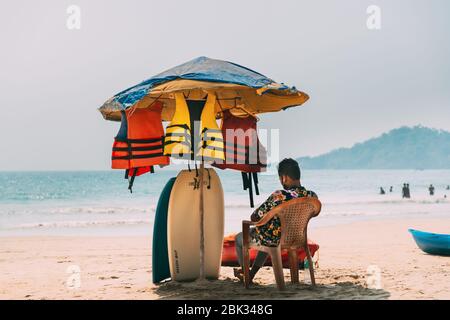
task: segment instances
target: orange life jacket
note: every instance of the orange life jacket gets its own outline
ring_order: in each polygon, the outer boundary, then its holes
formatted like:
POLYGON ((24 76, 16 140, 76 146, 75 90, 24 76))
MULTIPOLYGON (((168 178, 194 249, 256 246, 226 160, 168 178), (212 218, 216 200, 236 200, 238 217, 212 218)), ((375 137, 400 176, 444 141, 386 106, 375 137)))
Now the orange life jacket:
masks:
POLYGON ((243 186, 244 190, 249 190, 250 204, 254 208, 253 197, 253 184, 255 189, 255 193, 259 195, 257 172, 264 171, 267 165, 267 152, 263 145, 259 141, 257 134, 256 118, 250 115, 246 117, 238 117, 233 115, 228 109, 223 112, 221 131, 224 139, 225 153, 225 162, 221 163, 217 162, 212 165, 221 169, 234 169, 242 172, 243 186))
POLYGON ((132 193, 132 186, 134 181, 134 177, 149 172, 153 172, 153 165, 169 165, 169 157, 163 155, 163 147, 164 131, 161 118, 162 103, 156 101, 152 107, 148 108, 131 108, 125 111, 122 111, 121 126, 113 144, 112 153, 112 169, 126 169, 125 178, 129 180, 129 189, 132 193))

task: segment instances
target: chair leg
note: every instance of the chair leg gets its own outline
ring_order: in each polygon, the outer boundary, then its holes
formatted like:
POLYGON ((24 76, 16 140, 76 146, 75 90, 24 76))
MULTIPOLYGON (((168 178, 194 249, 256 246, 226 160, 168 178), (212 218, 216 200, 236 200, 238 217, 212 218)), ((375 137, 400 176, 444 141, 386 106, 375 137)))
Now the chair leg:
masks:
POLYGON ((274 273, 278 289, 280 290, 284 290, 285 286, 283 270, 281 254, 281 249, 279 245, 277 248, 271 248, 270 251, 271 259, 274 273))
POLYGON ((250 273, 249 271, 250 265, 249 248, 248 241, 247 244, 245 240, 244 239, 243 248, 243 266, 244 284, 245 288, 249 288, 250 280, 250 273))
MULTIPOLYGON (((309 270, 311 279, 311 283, 313 287, 316 285, 315 281, 314 268, 313 261, 310 252, 308 244, 306 244, 305 247, 305 253, 306 251, 309 266, 309 270)), ((305 271, 306 273, 306 270, 305 271)))
POLYGON ((297 249, 289 249, 289 260, 290 264, 291 282, 293 284, 298 284, 299 282, 299 275, 298 260, 297 249))

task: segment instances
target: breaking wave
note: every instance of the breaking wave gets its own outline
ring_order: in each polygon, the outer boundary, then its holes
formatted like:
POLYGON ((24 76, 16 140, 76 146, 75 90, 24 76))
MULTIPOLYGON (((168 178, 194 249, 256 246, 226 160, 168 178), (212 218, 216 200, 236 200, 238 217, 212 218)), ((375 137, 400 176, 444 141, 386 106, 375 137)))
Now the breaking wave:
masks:
POLYGON ((19 225, 14 227, 8 228, 9 230, 26 229, 36 229, 40 228, 44 229, 57 228, 77 228, 99 226, 126 226, 135 225, 150 224, 153 220, 135 220, 131 219, 129 220, 122 220, 100 221, 72 221, 50 222, 44 222, 25 224, 19 225))

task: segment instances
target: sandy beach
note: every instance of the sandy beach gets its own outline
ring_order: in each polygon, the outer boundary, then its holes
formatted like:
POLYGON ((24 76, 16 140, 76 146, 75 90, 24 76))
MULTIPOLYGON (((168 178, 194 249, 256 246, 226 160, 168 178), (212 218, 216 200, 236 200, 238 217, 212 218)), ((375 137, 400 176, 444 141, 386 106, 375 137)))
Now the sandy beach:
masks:
MULTIPOLYGON (((271 268, 265 268, 258 273, 253 287, 247 291, 232 277, 232 268, 223 267, 219 281, 184 283, 169 282, 158 286, 151 283, 151 238, 142 236, 130 237, 1 237, 0 254, 0 299, 211 299, 264 299, 268 298, 283 299, 450 299, 450 258, 428 255, 419 250, 407 230, 410 227, 444 233, 450 231, 450 219, 395 219, 360 222, 329 227, 321 227, 310 230, 310 238, 319 243, 319 267, 316 271, 317 287, 313 290, 305 284, 292 285, 288 282, 287 291, 281 292, 277 291, 271 268), (367 288, 367 268, 381 271, 381 289, 367 288)), ((286 282, 290 280, 289 271, 285 269, 286 282)), ((300 279, 304 276, 301 270, 300 279)))

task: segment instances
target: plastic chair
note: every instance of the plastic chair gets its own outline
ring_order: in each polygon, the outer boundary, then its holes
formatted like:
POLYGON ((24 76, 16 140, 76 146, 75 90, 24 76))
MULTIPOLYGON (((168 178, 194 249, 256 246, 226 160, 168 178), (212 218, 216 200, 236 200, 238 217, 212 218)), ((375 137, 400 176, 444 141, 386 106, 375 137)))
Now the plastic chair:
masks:
POLYGON ((299 273, 297 249, 302 248, 305 250, 309 265, 312 286, 315 286, 315 279, 312 259, 307 242, 307 228, 309 220, 314 217, 318 216, 321 210, 321 203, 318 199, 311 197, 302 197, 287 201, 277 206, 266 214, 259 222, 243 221, 243 262, 244 282, 245 288, 249 287, 250 282, 249 265, 250 267, 249 249, 252 248, 269 253, 271 258, 274 273, 278 289, 283 290, 285 286, 281 254, 281 249, 287 249, 289 252, 289 258, 291 278, 291 283, 299 283, 299 273), (281 237, 279 246, 275 247, 262 246, 250 241, 250 226, 263 226, 276 216, 279 218, 281 223, 281 237))

